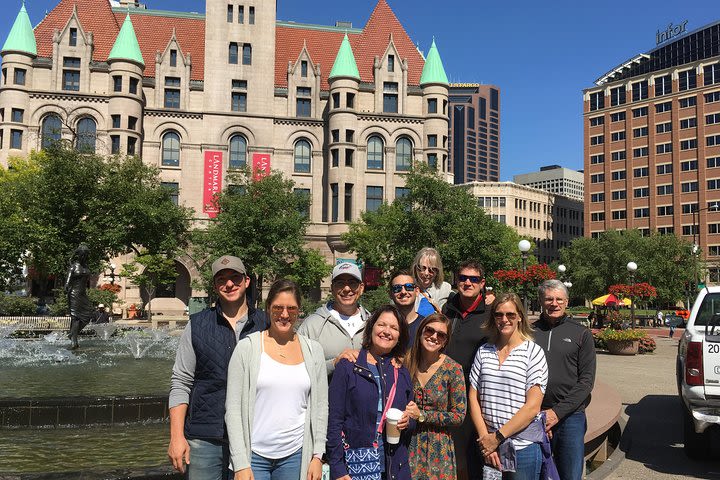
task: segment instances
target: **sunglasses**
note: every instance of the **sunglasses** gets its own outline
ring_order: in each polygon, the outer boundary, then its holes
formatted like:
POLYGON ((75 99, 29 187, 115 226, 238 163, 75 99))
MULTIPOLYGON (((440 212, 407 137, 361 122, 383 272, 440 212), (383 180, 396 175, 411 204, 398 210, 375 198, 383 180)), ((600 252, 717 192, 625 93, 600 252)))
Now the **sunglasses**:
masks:
POLYGON ((496 320, 502 320, 505 316, 509 321, 513 321, 520 317, 517 313, 510 312, 508 313, 499 312, 495 312, 494 311, 493 316, 496 320))
POLYGON ((448 336, 446 332, 439 331, 428 325, 423 330, 423 336, 427 338, 431 338, 432 336, 436 335, 438 340, 441 342, 445 342, 447 340, 448 336))
POLYGON ((245 280, 245 274, 235 273, 228 276, 218 276, 213 279, 215 285, 220 286, 225 285, 229 279, 235 285, 239 285, 245 280))
POLYGON ((469 280, 471 283, 476 284, 481 283, 479 282, 483 279, 479 276, 469 275, 465 275, 461 274, 457 276, 460 283, 464 283, 469 280))
POLYGON ((272 305, 270 310, 273 317, 276 318, 280 317, 285 310, 287 310, 288 317, 293 318, 297 318, 299 314, 299 307, 297 306, 272 305))
POLYGON ((360 286, 361 282, 355 279, 351 279, 353 280, 336 280, 332 281, 332 286, 342 288, 348 287, 352 290, 355 290, 360 286))
POLYGON ((413 283, 407 283, 403 284, 394 284, 391 286, 391 290, 393 294, 397 294, 401 292, 403 288, 408 292, 409 292, 413 291, 416 287, 417 286, 413 283))
POLYGON ((416 268, 419 271, 424 273, 425 272, 429 272, 434 274, 438 274, 440 270, 436 267, 430 267, 423 265, 417 265, 416 268))

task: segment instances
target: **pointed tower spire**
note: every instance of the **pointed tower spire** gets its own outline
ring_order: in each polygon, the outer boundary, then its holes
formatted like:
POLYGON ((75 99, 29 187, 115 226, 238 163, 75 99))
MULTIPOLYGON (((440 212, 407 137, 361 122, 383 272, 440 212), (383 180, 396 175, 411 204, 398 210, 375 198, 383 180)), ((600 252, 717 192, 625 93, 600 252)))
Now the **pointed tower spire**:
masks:
POLYGON ((341 44, 328 79, 336 77, 351 77, 359 81, 360 77, 359 71, 355 59, 348 37, 346 33, 341 44))
POLYGON ((108 60, 119 60, 119 59, 132 61, 144 66, 144 62, 132 22, 128 13, 118 35, 108 58, 108 60))
POLYGON ((448 79, 434 39, 433 40, 432 44, 427 56, 420 80, 420 86, 431 83, 448 84, 448 79))
POLYGON ((9 34, 0 52, 15 51, 31 54, 37 56, 37 51, 36 40, 31 22, 23 1, 20 11, 17 16, 9 34))

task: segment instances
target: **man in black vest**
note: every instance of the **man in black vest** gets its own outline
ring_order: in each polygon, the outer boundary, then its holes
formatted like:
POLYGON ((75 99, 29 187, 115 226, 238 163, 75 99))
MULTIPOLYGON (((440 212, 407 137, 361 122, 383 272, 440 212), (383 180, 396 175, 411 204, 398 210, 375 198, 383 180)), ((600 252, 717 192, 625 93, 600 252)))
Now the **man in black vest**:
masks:
POLYGON ((168 455, 175 469, 183 473, 187 468, 189 480, 224 480, 232 478, 233 473, 229 468, 229 450, 226 427, 224 423, 227 369, 233 351, 238 341, 253 332, 267 329, 267 319, 265 313, 248 304, 246 294, 250 281, 243 263, 239 258, 225 255, 212 263, 213 287, 218 298, 215 307, 206 309, 191 316, 180 340, 172 375, 169 400, 170 422, 170 439, 168 455))
MULTIPOLYGON (((471 367, 478 349, 486 340, 481 327, 488 320, 490 308, 486 308, 484 269, 478 261, 469 260, 460 264, 455 273, 455 282, 457 293, 452 294, 443 308, 443 313, 452 321, 452 336, 445 353, 462 366, 464 372, 467 391, 469 392, 469 376, 471 367)), ((480 480, 482 476, 482 467, 483 461, 478 448, 476 432, 468 412, 462 425, 453 431, 453 437, 457 462, 458 480, 480 480)))

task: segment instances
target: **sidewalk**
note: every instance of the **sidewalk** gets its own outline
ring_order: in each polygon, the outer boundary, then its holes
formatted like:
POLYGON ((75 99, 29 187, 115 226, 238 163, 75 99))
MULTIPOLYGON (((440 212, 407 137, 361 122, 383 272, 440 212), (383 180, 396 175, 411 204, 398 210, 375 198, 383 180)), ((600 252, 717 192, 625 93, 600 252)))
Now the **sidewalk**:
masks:
POLYGON ((678 328, 673 339, 668 338, 669 328, 650 328, 649 333, 656 339, 657 349, 654 354, 627 357, 598 353, 597 378, 618 389, 624 405, 624 416, 627 421, 621 445, 626 457, 615 470, 605 478, 610 480, 621 479, 639 479, 720 478, 720 462, 700 462, 689 459, 683 452, 683 438, 681 408, 675 377, 675 365, 678 339, 684 331, 678 328))

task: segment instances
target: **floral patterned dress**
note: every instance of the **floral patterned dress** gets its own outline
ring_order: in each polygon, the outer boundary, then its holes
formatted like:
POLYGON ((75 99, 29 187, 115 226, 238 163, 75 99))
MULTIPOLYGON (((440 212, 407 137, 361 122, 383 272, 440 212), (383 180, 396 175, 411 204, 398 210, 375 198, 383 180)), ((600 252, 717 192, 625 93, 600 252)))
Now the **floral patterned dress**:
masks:
POLYGON ((456 480, 456 462, 453 442, 449 427, 461 425, 466 415, 466 390, 462 366, 447 356, 423 388, 416 379, 414 383, 415 402, 425 415, 425 423, 418 423, 411 442, 409 456, 413 480, 456 480))

